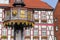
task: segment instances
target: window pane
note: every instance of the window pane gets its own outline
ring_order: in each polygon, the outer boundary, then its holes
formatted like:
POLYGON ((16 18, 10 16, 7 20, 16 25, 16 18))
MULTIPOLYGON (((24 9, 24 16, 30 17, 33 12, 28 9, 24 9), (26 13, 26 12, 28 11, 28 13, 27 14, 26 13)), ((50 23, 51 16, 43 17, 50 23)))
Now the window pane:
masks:
POLYGON ((47 15, 45 11, 42 11, 41 14, 41 22, 43 23, 47 23, 47 15))
POLYGON ((0 4, 9 4, 9 0, 1 0, 3 1, 0 0, 0 4))
POLYGON ((56 36, 55 39, 56 40, 57 40, 56 36))
POLYGON ((28 28, 25 33, 26 33, 26 36, 30 36, 30 30, 28 28))
POLYGON ((38 29, 34 29, 34 36, 38 36, 38 29))
POLYGON ((0 17, 2 17, 2 14, 0 14, 0 17))
POLYGON ((28 20, 32 20, 32 11, 29 11, 28 9, 28 20))
POLYGON ((18 13, 19 12, 15 9, 13 9, 12 12, 12 16, 14 16, 15 17, 18 13))
POLYGON ((42 30, 42 36, 46 36, 46 30, 42 30))
POLYGON ((22 1, 20 0, 15 0, 15 3, 20 3, 22 1))
POLYGON ((0 18, 0 22, 2 22, 2 18, 0 18))
POLYGON ((7 36, 7 30, 8 29, 4 28, 2 30, 2 36, 7 36))
POLYGON ((36 22, 39 23, 39 12, 38 11, 34 13, 34 18, 35 24, 36 22))
POLYGON ((21 10, 20 14, 20 18, 23 19, 27 18, 27 15, 25 14, 27 14, 26 11, 27 10, 21 10))

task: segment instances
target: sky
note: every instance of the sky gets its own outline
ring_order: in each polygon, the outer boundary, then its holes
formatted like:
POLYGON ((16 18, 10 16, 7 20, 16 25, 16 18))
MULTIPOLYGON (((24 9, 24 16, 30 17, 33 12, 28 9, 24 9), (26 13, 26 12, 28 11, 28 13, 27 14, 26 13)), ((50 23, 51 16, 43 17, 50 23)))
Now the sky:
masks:
POLYGON ((47 3, 54 8, 55 8, 58 1, 59 0, 41 0, 47 3))

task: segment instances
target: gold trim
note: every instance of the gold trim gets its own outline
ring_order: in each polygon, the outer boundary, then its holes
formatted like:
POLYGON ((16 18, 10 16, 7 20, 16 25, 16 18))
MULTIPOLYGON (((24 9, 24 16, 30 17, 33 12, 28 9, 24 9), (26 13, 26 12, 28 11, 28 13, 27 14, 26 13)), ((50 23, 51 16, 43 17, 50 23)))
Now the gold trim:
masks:
POLYGON ((24 24, 25 22, 27 26, 28 24, 34 26, 34 23, 32 21, 22 20, 12 20, 10 21, 6 21, 5 20, 4 25, 8 24, 7 25, 9 24, 10 26, 13 21, 13 24, 17 23, 19 26, 20 23, 24 24))

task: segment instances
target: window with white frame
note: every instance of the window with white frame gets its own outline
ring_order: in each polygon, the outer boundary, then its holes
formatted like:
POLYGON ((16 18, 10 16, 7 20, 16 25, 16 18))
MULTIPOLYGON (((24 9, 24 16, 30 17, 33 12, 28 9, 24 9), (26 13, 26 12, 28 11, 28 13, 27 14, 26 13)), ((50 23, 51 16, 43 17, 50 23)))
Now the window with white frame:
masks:
POLYGON ((5 20, 7 20, 11 19, 11 14, 10 13, 11 11, 10 10, 6 10, 5 13, 5 20))
POLYGON ((14 0, 16 4, 17 3, 21 3, 23 1, 21 0, 14 0))
POLYGON ((25 33, 26 36, 30 36, 30 32, 31 34, 30 29, 27 29, 25 33))
POLYGON ((46 34, 46 30, 42 30, 42 36, 46 36, 47 32, 46 34))
POLYGON ((18 18, 18 11, 15 7, 15 10, 13 7, 12 12, 12 19, 14 19, 18 18))
POLYGON ((46 11, 41 11, 41 23, 47 23, 47 15, 46 11))
POLYGON ((56 35, 54 39, 57 40, 56 35))
POLYGON ((9 0, 0 0, 0 4, 9 4, 9 0))
POLYGON ((43 36, 47 36, 47 30, 46 32, 47 29, 45 25, 43 26, 42 27, 42 31, 41 29, 42 35, 43 36))
POLYGON ((33 11, 28 10, 28 15, 27 13, 28 17, 28 20, 32 20, 32 15, 33 17, 32 12, 33 11))
POLYGON ((36 22, 39 23, 39 11, 35 11, 34 14, 34 18, 36 24, 36 22))
POLYGON ((34 36, 38 36, 38 29, 35 29, 34 27, 34 36))
POLYGON ((2 30, 2 36, 7 36, 7 30, 8 29, 4 28, 2 30))

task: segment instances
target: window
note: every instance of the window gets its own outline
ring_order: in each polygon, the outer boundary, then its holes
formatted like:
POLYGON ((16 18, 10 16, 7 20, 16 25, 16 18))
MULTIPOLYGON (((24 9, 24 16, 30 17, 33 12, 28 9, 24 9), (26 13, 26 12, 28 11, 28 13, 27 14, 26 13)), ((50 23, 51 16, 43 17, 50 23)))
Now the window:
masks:
POLYGON ((25 33, 27 35, 25 36, 30 36, 30 30, 28 28, 25 33))
POLYGON ((34 16, 35 23, 38 22, 39 22, 39 11, 35 11, 34 16))
POLYGON ((1 0, 3 1, 0 0, 0 4, 9 4, 9 0, 1 0))
POLYGON ((12 16, 16 16, 18 12, 16 9, 13 9, 12 12, 12 16))
POLYGON ((29 11, 28 9, 28 20, 32 20, 32 11, 29 11))
POLYGON ((38 29, 34 29, 34 36, 38 36, 38 29))
POLYGON ((47 30, 46 26, 42 26, 42 30, 41 33, 42 31, 42 36, 46 36, 47 35, 47 31, 45 30, 47 30))
POLYGON ((27 18, 26 11, 27 10, 21 10, 20 13, 20 18, 22 19, 27 18))
POLYGON ((2 30, 2 36, 7 36, 7 30, 8 29, 4 28, 2 30))
POLYGON ((46 30, 42 30, 42 36, 46 36, 46 30))
POLYGON ((57 40, 56 36, 55 35, 55 40, 57 40))
POLYGON ((21 0, 15 0, 15 3, 21 3, 23 1, 21 0))
POLYGON ((47 15, 45 11, 42 11, 41 14, 41 22, 43 23, 47 23, 47 15))
POLYGON ((56 31, 58 31, 58 26, 56 26, 56 31))

